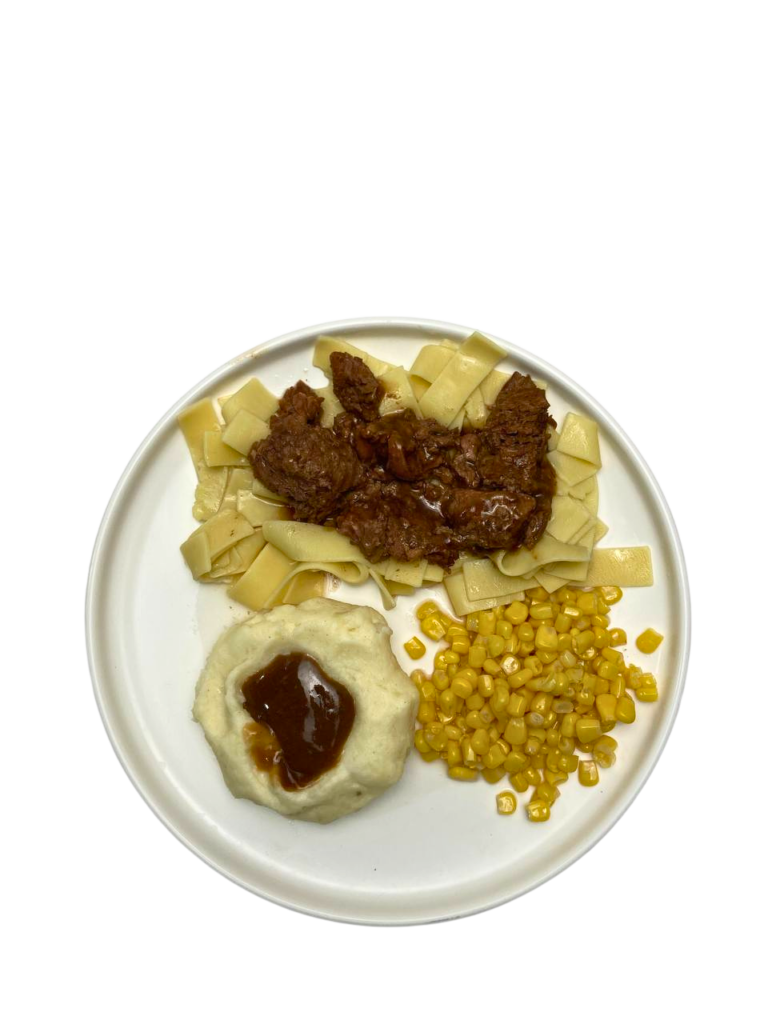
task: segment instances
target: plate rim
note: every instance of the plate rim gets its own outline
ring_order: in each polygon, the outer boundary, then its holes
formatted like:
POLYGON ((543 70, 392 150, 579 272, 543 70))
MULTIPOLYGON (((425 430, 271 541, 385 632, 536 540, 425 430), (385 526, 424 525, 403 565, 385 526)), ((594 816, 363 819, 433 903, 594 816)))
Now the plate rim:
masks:
POLYGON ((101 519, 90 558, 85 595, 85 641, 92 690, 102 724, 120 765, 140 797, 171 834, 207 865, 248 892, 275 904, 313 917, 351 924, 394 927, 434 923, 471 916, 504 905, 539 887, 573 865, 607 835, 629 809, 650 778, 668 742, 678 714, 687 679, 691 642, 691 597, 685 558, 676 523, 665 497, 647 462, 618 422, 579 384, 536 354, 488 332, 482 332, 511 356, 537 363, 554 381, 600 412, 626 449, 661 513, 662 527, 667 536, 680 588, 680 609, 681 615, 679 668, 673 681, 674 695, 662 736, 658 737, 655 755, 636 782, 618 812, 606 818, 583 845, 550 870, 512 892, 460 912, 422 914, 395 920, 383 917, 336 914, 312 906, 284 900, 253 885, 204 852, 174 822, 171 815, 153 799, 140 782, 139 775, 119 741, 96 667, 95 619, 100 577, 104 572, 106 536, 145 453, 180 410, 196 396, 206 391, 217 379, 264 352, 324 334, 350 330, 406 329, 470 334, 477 329, 444 321, 407 317, 356 317, 304 327, 265 341, 224 362, 186 392, 161 417, 142 440, 117 481, 101 519))

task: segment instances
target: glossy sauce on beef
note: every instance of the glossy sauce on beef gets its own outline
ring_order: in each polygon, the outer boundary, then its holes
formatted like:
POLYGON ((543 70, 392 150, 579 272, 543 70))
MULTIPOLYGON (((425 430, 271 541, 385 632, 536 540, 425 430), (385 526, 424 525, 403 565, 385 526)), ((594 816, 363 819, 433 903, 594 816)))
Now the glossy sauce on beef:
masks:
POLYGON ((264 668, 246 680, 242 686, 243 706, 254 721, 245 727, 245 739, 252 757, 260 769, 277 772, 284 790, 294 790, 305 787, 336 764, 354 722, 355 708, 353 697, 342 684, 328 677, 315 660, 302 652, 278 656, 264 668))
POLYGON ((269 488, 289 499, 296 519, 332 525, 356 544, 373 563, 390 557, 400 561, 422 560, 449 568, 462 551, 477 552, 535 546, 549 520, 556 477, 547 459, 548 403, 545 394, 527 375, 516 373, 504 384, 482 428, 457 431, 429 419, 419 419, 411 410, 380 417, 381 384, 361 359, 336 351, 330 357, 334 391, 344 410, 329 429, 319 425, 323 400, 301 382, 287 391, 270 423, 270 436, 254 445, 249 456, 255 475, 269 488))

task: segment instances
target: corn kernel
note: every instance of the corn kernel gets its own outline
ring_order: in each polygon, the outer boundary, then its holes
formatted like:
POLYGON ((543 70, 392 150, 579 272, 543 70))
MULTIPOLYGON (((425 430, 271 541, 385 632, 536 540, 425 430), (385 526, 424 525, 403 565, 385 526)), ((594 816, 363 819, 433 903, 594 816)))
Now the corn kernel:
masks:
POLYGON ((504 777, 505 773, 502 767, 491 768, 485 767, 480 772, 487 783, 493 784, 497 783, 504 777))
POLYGON ((595 705, 604 730, 607 724, 615 725, 616 721, 616 712, 617 698, 609 693, 597 695, 595 705))
POLYGON ((658 700, 658 691, 656 686, 654 685, 643 684, 637 688, 635 692, 637 700, 644 702, 654 702, 658 700))
POLYGON ((663 635, 651 628, 648 628, 636 638, 636 645, 641 652, 645 654, 650 654, 656 651, 663 640, 663 635))
POLYGON ((433 614, 422 620, 421 625, 422 632, 432 640, 437 641, 443 638, 446 632, 446 628, 437 616, 433 614))
POLYGON ((492 744, 484 758, 484 763, 487 768, 494 769, 502 765, 506 758, 505 750, 497 742, 492 744))
POLYGON ((503 653, 505 644, 504 638, 495 634, 488 637, 486 647, 489 656, 494 659, 499 657, 503 653))
POLYGON ((513 625, 506 619, 502 618, 502 619, 497 620, 495 627, 495 633, 506 641, 512 638, 513 634, 513 625))
POLYGON ((523 623, 527 620, 529 613, 528 607, 525 603, 518 601, 513 601, 507 608, 503 615, 512 625, 519 625, 523 623))
POLYGON ((618 697, 616 707, 616 717, 618 721, 626 724, 630 724, 634 722, 636 717, 636 710, 635 703, 629 695, 623 695, 618 697))
POLYGON ((475 781, 478 775, 478 771, 464 766, 455 766, 448 769, 448 773, 449 777, 455 780, 464 781, 475 781))
POLYGON ((600 595, 607 604, 612 605, 616 603, 622 599, 623 593, 620 587, 614 586, 604 586, 599 589, 600 595))
POLYGON ((459 699, 455 692, 451 689, 446 689, 439 694, 438 699, 438 704, 441 710, 447 715, 455 715, 458 709, 459 699))
POLYGON ((426 724, 435 721, 436 715, 436 707, 434 701, 421 701, 419 704, 417 714, 417 721, 422 724, 426 724))
POLYGON ((581 760, 579 764, 578 775, 579 782, 584 786, 589 787, 596 786, 599 782, 599 777, 598 766, 594 760, 581 760))
POLYGON ((417 617, 421 622, 426 618, 434 615, 439 612, 439 606, 433 601, 429 600, 421 604, 417 609, 417 617))
POLYGON ((603 736, 594 742, 593 753, 593 758, 601 768, 608 768, 615 764, 616 756, 617 743, 611 736, 603 736))
POLYGON ((602 650, 610 645, 610 634, 605 628, 594 625, 594 621, 592 622, 595 636, 594 645, 598 650, 602 650))
POLYGON ((511 717, 506 727, 503 735, 505 740, 512 746, 521 746, 526 742, 528 733, 527 726, 523 718, 519 717, 511 717))
POLYGON ((449 767, 453 767, 461 764, 463 760, 460 744, 455 740, 449 740, 446 747, 446 761, 449 767))
POLYGON ((414 744, 417 750, 421 753, 427 753, 432 749, 428 743, 423 728, 416 731, 414 738, 414 744))
POLYGON ((532 606, 529 614, 531 619, 538 620, 549 619, 554 617, 554 611, 551 603, 540 603, 532 606))
POLYGON ((535 798, 544 800, 551 805, 561 796, 559 789, 555 786, 545 781, 538 785, 535 790, 535 798))
POLYGON ((481 716, 479 710, 473 710, 468 712, 465 716, 466 727, 474 732, 475 730, 485 728, 486 724, 484 720, 481 716))
POLYGON ((550 806, 545 800, 535 799, 529 802, 526 808, 529 820, 537 823, 549 820, 550 816, 550 806))
POLYGON ((405 650, 411 659, 416 660, 420 658, 426 654, 426 647, 422 641, 414 635, 411 639, 403 644, 405 650))
POLYGON ((465 636, 466 637, 457 637, 452 640, 451 645, 451 650, 460 655, 466 655, 470 648, 470 643, 469 638, 465 636))
POLYGON ((440 753, 431 749, 426 752, 421 752, 420 755, 423 760, 427 762, 432 762, 440 758, 440 753))
POLYGON ((458 675, 450 682, 450 690, 460 699, 465 700, 472 696, 473 690, 472 684, 463 676, 458 675))
POLYGON ((613 647, 617 647, 627 645, 627 633, 622 629, 616 628, 611 630, 610 629, 611 645, 613 647))
POLYGON ((521 771, 510 776, 510 781, 514 789, 519 793, 525 793, 529 787, 530 783, 525 776, 524 771, 521 771))
POLYGON ((540 784, 542 780, 541 772, 533 765, 531 765, 522 772, 525 778, 531 785, 535 786, 540 784))
POLYGON ((532 625, 528 622, 523 622, 518 628, 518 636, 522 644, 523 643, 532 643, 535 635, 532 625))
POLYGON ((582 717, 577 720, 575 727, 576 736, 581 743, 590 743, 597 739, 601 734, 600 724, 597 719, 582 717))
POLYGON ((581 612, 590 615, 597 613, 597 607, 596 596, 594 592, 583 592, 576 598, 576 606, 581 612))
POLYGON ((486 649, 484 646, 472 645, 469 649, 467 657, 468 665, 472 668, 477 669, 481 667, 487 656, 486 649))
POLYGON ((496 800, 497 812, 502 815, 511 815, 517 810, 517 799, 514 792, 507 790, 497 793, 496 800))
POLYGON ((478 613, 478 626, 477 631, 480 636, 488 637, 494 633, 496 617, 493 611, 482 611, 478 613))

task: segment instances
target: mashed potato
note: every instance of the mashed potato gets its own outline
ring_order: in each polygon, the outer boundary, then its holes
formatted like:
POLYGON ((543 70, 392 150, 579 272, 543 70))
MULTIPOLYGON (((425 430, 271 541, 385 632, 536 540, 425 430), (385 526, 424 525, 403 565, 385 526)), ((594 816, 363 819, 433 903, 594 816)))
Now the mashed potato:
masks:
POLYGON ((317 597, 297 606, 288 605, 257 613, 226 631, 215 644, 197 685, 193 712, 218 760, 230 792, 298 819, 325 823, 359 809, 399 780, 411 744, 418 698, 417 689, 396 662, 389 643, 391 632, 383 617, 374 610, 317 597), (329 677, 345 686, 355 701, 355 719, 337 764, 302 789, 285 790, 276 774, 257 768, 243 738, 243 726, 253 721, 243 707, 242 683, 271 662, 277 655, 303 652, 315 659, 329 677))

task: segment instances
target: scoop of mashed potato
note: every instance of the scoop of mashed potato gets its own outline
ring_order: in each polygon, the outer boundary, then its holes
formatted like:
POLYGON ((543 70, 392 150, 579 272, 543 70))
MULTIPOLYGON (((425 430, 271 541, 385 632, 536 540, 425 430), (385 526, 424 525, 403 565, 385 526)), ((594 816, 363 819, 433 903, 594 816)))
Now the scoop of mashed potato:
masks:
POLYGON ((198 682, 193 712, 218 760, 230 792, 298 819, 326 823, 359 809, 399 780, 412 740, 419 692, 394 659, 389 640, 391 632, 384 618, 374 610, 318 597, 295 607, 288 605, 257 613, 226 631, 217 641, 198 682), (355 701, 355 719, 337 764, 306 786, 295 790, 284 790, 277 774, 257 768, 243 738, 243 727, 253 720, 243 707, 242 683, 279 655, 303 652, 315 659, 329 677, 345 686, 355 701))

